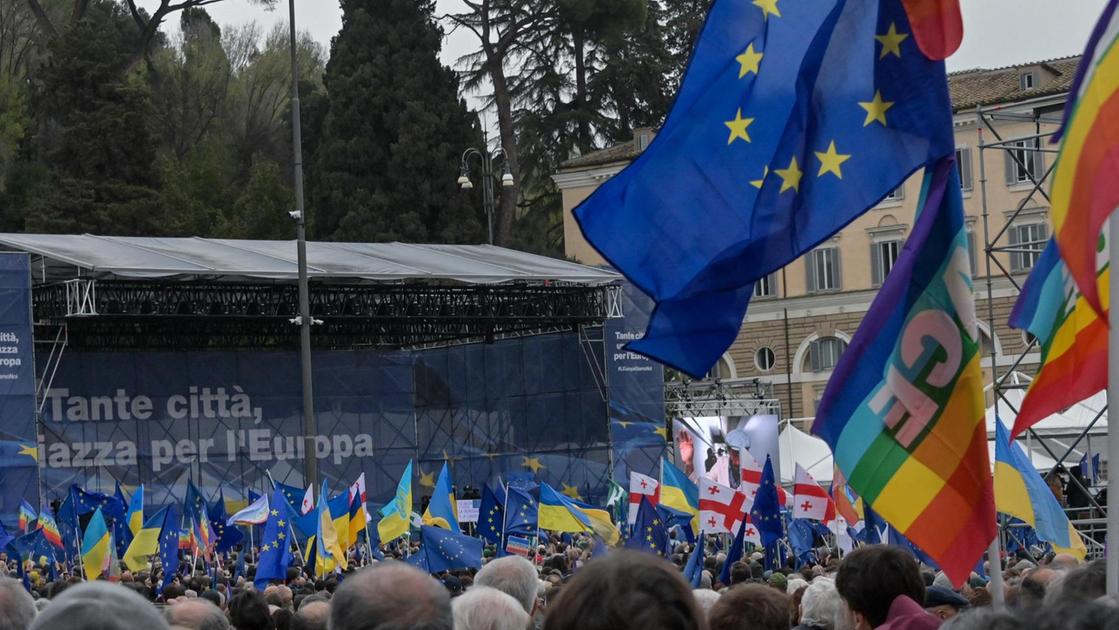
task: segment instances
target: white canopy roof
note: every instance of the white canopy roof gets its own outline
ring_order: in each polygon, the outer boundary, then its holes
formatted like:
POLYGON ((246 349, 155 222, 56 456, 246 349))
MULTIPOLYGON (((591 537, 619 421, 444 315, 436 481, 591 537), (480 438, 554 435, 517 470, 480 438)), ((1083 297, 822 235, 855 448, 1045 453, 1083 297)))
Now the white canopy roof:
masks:
MULTIPOLYGON (((1106 434, 1108 425, 1106 392, 1101 392, 1060 412, 1047 417, 1031 427, 1041 435, 1052 434, 1074 435, 1080 433, 1090 426, 1093 434, 1106 434), (1102 409, 1106 411, 1093 425, 1092 422, 1102 409)), ((1005 391, 998 403, 998 416, 1008 428, 1013 426, 1017 415, 1015 410, 1020 409, 1025 396, 1025 390, 1014 389, 1005 391)), ((996 404, 986 410, 986 424, 989 437, 993 437, 995 430, 996 404)))
MULTIPOLYGON (((120 237, 76 235, 0 234, 0 249, 27 252, 43 256, 42 267, 36 264, 36 279, 68 279, 80 275, 99 277, 154 278, 178 276, 248 278, 291 281, 298 277, 296 242, 192 238, 120 237)), ((562 282, 597 285, 621 281, 621 276, 613 272, 552 258, 489 245, 425 245, 398 243, 362 243, 308 242, 307 247, 308 272, 311 278, 331 278, 380 282, 413 281, 447 281, 474 284, 513 282, 562 282)))
MULTIPOLYGON (((793 484, 795 479, 795 467, 799 462, 817 482, 825 485, 830 484, 833 476, 833 458, 829 447, 822 439, 806 433, 789 423, 782 430, 779 437, 780 465, 781 483, 786 484, 793 484)), ((1027 442, 1020 439, 1019 443, 1026 451, 1037 470, 1045 472, 1052 469, 1056 464, 1054 459, 1039 451, 1036 445, 1027 449, 1027 442)), ((989 458, 993 465, 995 454, 995 443, 992 438, 988 443, 989 458)))

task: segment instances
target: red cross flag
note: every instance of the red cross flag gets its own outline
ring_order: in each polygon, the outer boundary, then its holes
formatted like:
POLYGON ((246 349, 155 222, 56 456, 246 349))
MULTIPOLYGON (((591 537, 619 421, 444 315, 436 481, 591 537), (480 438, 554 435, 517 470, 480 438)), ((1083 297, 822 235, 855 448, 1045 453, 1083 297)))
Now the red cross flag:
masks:
POLYGON ((797 463, 792 510, 793 518, 802 518, 816 520, 826 523, 835 518, 835 507, 825 489, 821 487, 801 465, 797 463))
POLYGON ((744 493, 737 491, 706 478, 701 478, 698 485, 699 495, 699 510, 700 528, 706 533, 736 533, 746 514, 748 498, 744 493))
POLYGON ((762 473, 762 467, 746 448, 739 448, 740 474, 740 480, 739 491, 744 493, 752 502, 760 486, 760 482, 762 473))
POLYGON ((743 533, 743 541, 760 547, 762 545, 760 535, 757 529, 752 524, 749 514, 746 514, 745 529, 743 533))
POLYGON ((628 515, 628 523, 632 525, 636 522, 637 513, 640 506, 640 502, 643 497, 648 499, 651 505, 656 506, 659 504, 659 482, 652 477, 631 471, 630 476, 629 510, 628 515))

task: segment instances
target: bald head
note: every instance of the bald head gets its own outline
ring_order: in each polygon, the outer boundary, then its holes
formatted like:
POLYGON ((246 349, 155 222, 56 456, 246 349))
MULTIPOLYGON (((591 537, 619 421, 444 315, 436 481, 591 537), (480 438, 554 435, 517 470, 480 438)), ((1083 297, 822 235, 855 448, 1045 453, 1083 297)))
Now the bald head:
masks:
POLYGON ((137 593, 125 587, 104 582, 87 582, 67 589, 37 616, 31 628, 35 630, 83 630, 87 629, 108 630, 140 628, 147 630, 164 630, 170 626, 152 605, 137 593))
POLYGON ((0 630, 26 630, 31 624, 37 612, 34 600, 19 581, 5 577, 0 577, 0 630))
POLYGON ((475 577, 474 585, 491 587, 510 595, 519 602, 526 612, 532 613, 536 603, 538 587, 538 573, 534 565, 523 557, 513 555, 493 560, 484 566, 475 577))
POLYGON ((229 630, 230 626, 226 617, 222 611, 209 600, 200 598, 179 601, 167 607, 165 613, 168 623, 175 626, 197 630, 229 630))
POLYGON ((377 630, 403 628, 414 630, 452 630, 453 622, 449 594, 441 584, 425 573, 401 562, 384 562, 362 570, 345 580, 332 598, 329 629, 334 630, 377 630))
POLYGON ((325 600, 316 600, 308 602, 304 602, 299 608, 292 619, 291 630, 327 630, 328 626, 331 609, 331 604, 325 600))
POLYGON ((1055 555, 1050 563, 1051 567, 1067 570, 1072 570, 1077 568, 1080 564, 1079 560, 1073 555, 1066 553, 1060 553, 1055 555))

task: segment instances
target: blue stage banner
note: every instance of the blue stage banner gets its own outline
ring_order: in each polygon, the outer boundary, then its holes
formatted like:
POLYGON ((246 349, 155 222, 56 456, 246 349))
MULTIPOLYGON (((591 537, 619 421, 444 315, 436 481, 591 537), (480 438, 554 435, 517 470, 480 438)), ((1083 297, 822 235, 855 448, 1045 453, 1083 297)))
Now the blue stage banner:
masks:
POLYGON ((610 402, 611 440, 614 455, 613 477, 624 487, 628 487, 629 472, 634 471, 659 478, 659 462, 665 451, 665 441, 663 435, 665 425, 664 392, 664 369, 661 364, 628 350, 624 346, 628 343, 642 338, 655 304, 651 299, 630 282, 625 281, 621 296, 622 317, 607 320, 604 330, 606 348, 605 369, 610 402))
POLYGON ((227 498, 245 497, 249 489, 264 494, 269 471, 276 481, 304 488, 304 459, 315 456, 320 473, 336 495, 363 473, 372 509, 391 499, 398 479, 410 459, 416 461, 414 494, 417 504, 432 491, 441 463, 448 462, 460 499, 490 480, 524 474, 593 501, 605 499, 610 470, 607 408, 575 333, 563 333, 413 352, 355 351, 320 351, 313 354, 316 434, 304 439, 298 354, 293 352, 68 352, 47 394, 43 417, 42 473, 48 498, 61 498, 71 483, 110 493, 118 480, 127 492, 143 482, 148 510, 183 499, 188 478, 195 481, 210 500, 221 487, 227 498))
POLYGON ((27 254, 2 253, 0 257, 0 519, 10 532, 15 530, 20 502, 26 500, 38 509, 39 502, 35 415, 36 407, 33 330, 32 325, 30 260, 27 254))

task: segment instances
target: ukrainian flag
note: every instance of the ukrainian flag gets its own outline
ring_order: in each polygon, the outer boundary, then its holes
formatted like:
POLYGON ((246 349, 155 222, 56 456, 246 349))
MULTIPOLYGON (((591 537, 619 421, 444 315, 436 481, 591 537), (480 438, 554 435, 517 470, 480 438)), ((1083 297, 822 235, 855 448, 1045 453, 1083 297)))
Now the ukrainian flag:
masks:
POLYGON ((135 571, 147 567, 148 557, 157 554, 159 550, 159 539, 168 510, 165 506, 142 525, 139 531, 134 532, 134 537, 126 550, 122 559, 129 569, 135 571))
POLYGON ((382 517, 377 527, 381 543, 387 543, 392 541, 408 532, 410 525, 410 516, 413 503, 412 492, 412 469, 413 463, 410 459, 398 483, 397 489, 393 500, 381 509, 382 517))
MULTIPOLYGON (((144 486, 141 484, 132 496, 130 500, 126 521, 133 536, 138 535, 143 528, 143 510, 144 486)), ((158 536, 158 530, 155 535, 158 536)))
POLYGON ((698 486, 688 478, 686 474, 674 465, 666 458, 662 458, 662 479, 660 487, 660 504, 688 514, 693 516, 692 526, 694 531, 698 532, 697 524, 699 511, 698 502, 698 486))
POLYGON ((545 483, 541 486, 538 513, 538 528, 562 533, 583 532, 592 532, 611 545, 616 544, 620 539, 620 535, 610 518, 607 511, 589 506, 585 506, 578 504, 545 483))
POLYGON ((446 461, 442 468, 429 504, 423 515, 423 524, 442 528, 458 533, 460 529, 457 517, 457 506, 453 492, 451 475, 446 461))
POLYGON ((353 542, 350 538, 350 506, 349 493, 348 490, 337 497, 331 498, 328 502, 329 515, 333 522, 333 528, 336 534, 339 547, 344 550, 349 548, 353 542))
POLYGON ((317 576, 324 576, 332 571, 337 567, 343 570, 347 568, 345 553, 340 544, 330 509, 329 490, 326 479, 324 479, 321 488, 316 519, 317 527, 315 545, 315 571, 317 576))
POLYGON ((110 541, 109 530, 100 508, 97 508, 85 531, 82 544, 81 554, 87 580, 92 581, 101 576, 105 562, 109 555, 110 549, 110 541))
POLYGON ((1070 522, 1060 505, 1018 444, 1011 441, 1009 433, 1000 420, 996 420, 996 444, 994 481, 996 510, 1017 518, 1029 524, 1036 531, 1038 538, 1051 544, 1057 553, 1069 553, 1083 560, 1087 552, 1085 544, 1070 522))

